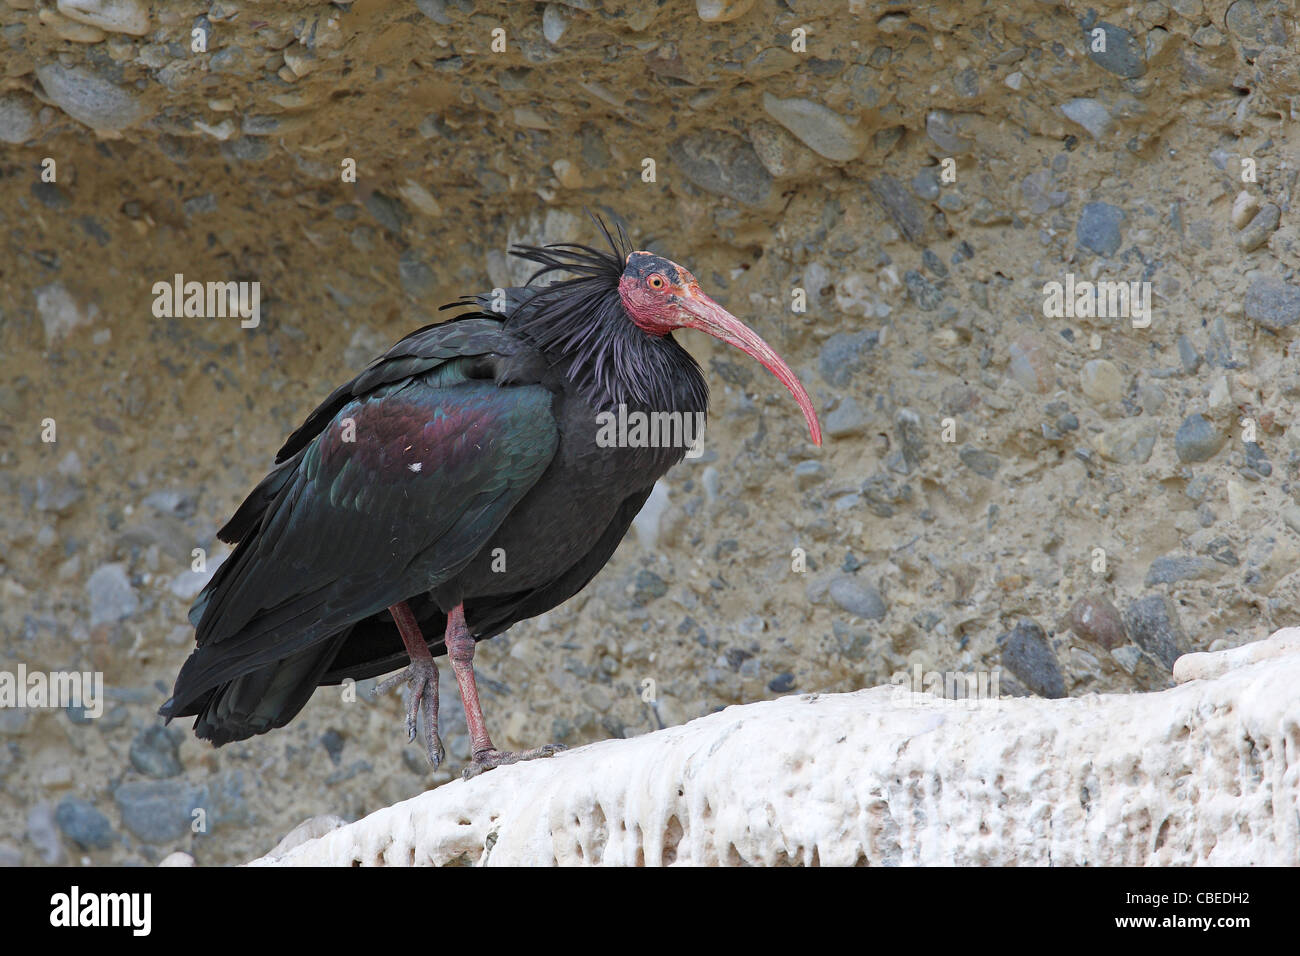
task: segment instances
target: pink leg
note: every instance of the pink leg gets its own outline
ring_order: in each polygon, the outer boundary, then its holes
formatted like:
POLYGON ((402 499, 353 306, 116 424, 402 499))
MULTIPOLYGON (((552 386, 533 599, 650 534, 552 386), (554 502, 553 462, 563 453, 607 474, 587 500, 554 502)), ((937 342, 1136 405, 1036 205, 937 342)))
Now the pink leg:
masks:
POLYGON ((468 631, 464 618, 463 605, 458 605, 449 613, 445 637, 447 653, 457 680, 465 711, 468 728, 470 733, 472 754, 476 759, 480 752, 487 752, 495 750, 487 730, 479 699, 473 665, 475 641, 468 631))
POLYGON ((439 702, 438 671, 415 617, 406 602, 400 602, 389 608, 410 658, 410 667, 378 684, 374 694, 384 693, 401 684, 407 684, 411 691, 407 717, 408 743, 417 737, 416 726, 417 714, 422 708, 425 716, 427 736, 427 755, 431 765, 436 769, 445 757, 445 751, 439 736, 439 702))
POLYGON ((459 686, 471 740, 472 762, 462 774, 467 779, 494 767, 519 761, 551 756, 564 749, 561 745, 553 744, 521 752, 502 752, 495 749, 487 730, 478 694, 473 666, 475 643, 466 626, 462 604, 455 607, 448 615, 445 644, 459 686))

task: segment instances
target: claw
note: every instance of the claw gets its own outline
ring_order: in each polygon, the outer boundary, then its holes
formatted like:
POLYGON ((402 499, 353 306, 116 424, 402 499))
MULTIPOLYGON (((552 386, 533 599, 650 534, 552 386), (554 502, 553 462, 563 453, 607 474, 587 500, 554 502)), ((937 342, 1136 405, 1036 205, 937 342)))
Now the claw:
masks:
POLYGON ((426 755, 432 768, 436 770, 445 758, 445 751, 439 735, 439 700, 437 667, 431 659, 417 659, 408 667, 375 686, 374 697, 403 685, 411 689, 406 716, 406 726, 408 743, 415 741, 417 737, 417 714, 423 709, 427 733, 426 755))
POLYGON ((562 744, 550 744, 529 750, 519 752, 488 750, 476 752, 473 756, 473 761, 462 771, 462 778, 468 780, 482 773, 500 766, 530 760, 550 757, 566 749, 562 744))

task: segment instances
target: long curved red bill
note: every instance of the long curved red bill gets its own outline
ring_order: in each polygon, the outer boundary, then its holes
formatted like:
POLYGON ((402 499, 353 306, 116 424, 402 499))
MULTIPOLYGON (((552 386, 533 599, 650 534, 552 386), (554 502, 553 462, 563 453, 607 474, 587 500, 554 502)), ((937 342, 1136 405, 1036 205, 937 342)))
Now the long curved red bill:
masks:
POLYGON ((745 352, 759 362, 780 380, 792 394, 804 414, 813 443, 820 446, 822 442, 821 429, 812 400, 799 380, 777 353, 756 333, 695 286, 680 298, 681 309, 690 317, 683 316, 685 327, 697 329, 745 352))

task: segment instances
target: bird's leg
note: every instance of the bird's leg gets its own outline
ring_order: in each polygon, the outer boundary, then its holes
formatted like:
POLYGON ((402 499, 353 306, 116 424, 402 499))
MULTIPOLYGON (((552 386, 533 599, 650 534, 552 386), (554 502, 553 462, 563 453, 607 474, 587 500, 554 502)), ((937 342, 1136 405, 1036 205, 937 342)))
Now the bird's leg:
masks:
POLYGON ((416 723, 418 711, 423 707, 427 734, 427 756, 432 767, 436 769, 445 757, 445 751, 439 735, 439 701, 438 670, 413 613, 406 602, 399 602, 389 608, 407 650, 411 662, 407 668, 376 686, 375 695, 384 693, 401 684, 407 684, 411 691, 407 715, 408 743, 417 737, 416 723))
POLYGON ((472 763, 463 771, 463 778, 468 779, 487 770, 506 764, 553 755, 564 748, 557 743, 521 752, 501 752, 494 747, 487 730, 479 699, 473 665, 475 642, 466 627, 462 603, 451 610, 448 616, 445 644, 459 686, 471 739, 472 763))

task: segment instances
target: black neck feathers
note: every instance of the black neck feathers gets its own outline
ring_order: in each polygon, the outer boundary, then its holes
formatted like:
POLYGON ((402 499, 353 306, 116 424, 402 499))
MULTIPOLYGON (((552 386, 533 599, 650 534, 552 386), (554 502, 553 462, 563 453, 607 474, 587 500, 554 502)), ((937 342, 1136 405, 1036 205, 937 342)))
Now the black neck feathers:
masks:
POLYGON ((670 335, 654 336, 637 327, 625 311, 618 291, 630 244, 620 228, 617 238, 601 223, 610 252, 578 244, 512 247, 513 254, 538 264, 540 268, 531 276, 520 304, 506 317, 505 326, 548 356, 575 384, 593 406, 610 410, 621 404, 647 411, 706 412, 709 388, 697 363, 670 335), (533 283, 552 272, 569 273, 572 277, 534 288, 533 283))

